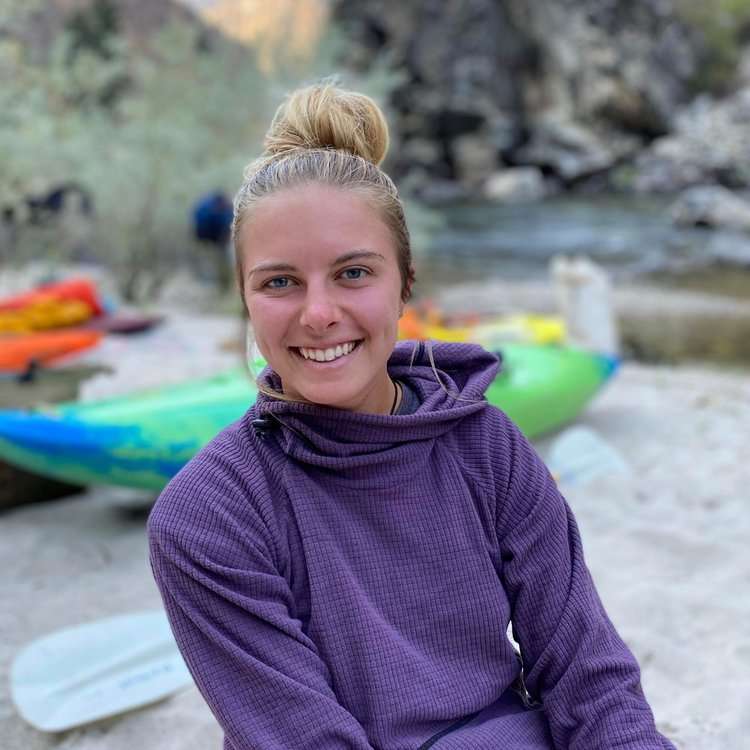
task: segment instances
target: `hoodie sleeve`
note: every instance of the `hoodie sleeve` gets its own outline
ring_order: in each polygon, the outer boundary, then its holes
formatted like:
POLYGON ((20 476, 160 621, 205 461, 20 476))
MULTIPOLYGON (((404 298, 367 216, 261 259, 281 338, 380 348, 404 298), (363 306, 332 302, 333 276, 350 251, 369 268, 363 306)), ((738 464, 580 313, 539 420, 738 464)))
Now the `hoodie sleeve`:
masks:
POLYGON ((501 553, 502 579, 510 601, 514 637, 521 647, 526 686, 532 697, 542 702, 556 747, 560 750, 674 750, 674 746, 656 731, 653 715, 642 690, 638 663, 609 620, 585 563, 580 536, 573 514, 541 459, 517 427, 501 413, 502 424, 496 450, 502 451, 495 468, 497 503, 496 529, 501 553))
POLYGON ((364 730, 352 714, 339 704, 326 666, 311 639, 304 633, 301 622, 293 616, 294 603, 286 579, 278 571, 273 535, 246 497, 231 498, 231 488, 183 470, 161 495, 150 516, 148 527, 151 565, 176 641, 194 680, 225 733, 225 747, 234 750, 289 748, 324 750, 372 750, 364 730))

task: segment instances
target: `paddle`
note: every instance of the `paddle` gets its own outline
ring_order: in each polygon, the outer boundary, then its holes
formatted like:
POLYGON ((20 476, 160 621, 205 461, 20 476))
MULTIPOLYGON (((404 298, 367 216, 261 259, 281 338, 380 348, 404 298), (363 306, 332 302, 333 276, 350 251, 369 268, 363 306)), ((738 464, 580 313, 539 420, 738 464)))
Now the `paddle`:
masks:
POLYGON ((556 437, 550 448, 546 463, 558 482, 564 485, 582 485, 600 476, 615 474, 632 474, 631 470, 624 458, 616 449, 597 433, 589 428, 581 425, 576 425, 565 430, 556 437))
POLYGON ((65 629, 43 637, 26 646, 16 657, 11 668, 10 678, 12 699, 22 717, 35 728, 47 732, 61 731, 157 701, 191 684, 191 677, 178 650, 163 610, 154 610, 109 618, 65 629))

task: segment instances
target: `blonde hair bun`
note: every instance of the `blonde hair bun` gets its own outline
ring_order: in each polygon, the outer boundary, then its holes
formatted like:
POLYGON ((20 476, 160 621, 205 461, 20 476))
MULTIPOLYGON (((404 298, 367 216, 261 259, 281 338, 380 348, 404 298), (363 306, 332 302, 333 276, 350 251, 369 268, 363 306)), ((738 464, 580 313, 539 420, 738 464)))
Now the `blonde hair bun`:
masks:
POLYGON ((264 140, 266 158, 282 156, 299 149, 332 149, 341 150, 363 158, 377 166, 382 162, 387 152, 389 141, 388 128, 384 115, 376 103, 367 95, 341 89, 331 82, 322 82, 298 89, 291 93, 277 110, 264 140))

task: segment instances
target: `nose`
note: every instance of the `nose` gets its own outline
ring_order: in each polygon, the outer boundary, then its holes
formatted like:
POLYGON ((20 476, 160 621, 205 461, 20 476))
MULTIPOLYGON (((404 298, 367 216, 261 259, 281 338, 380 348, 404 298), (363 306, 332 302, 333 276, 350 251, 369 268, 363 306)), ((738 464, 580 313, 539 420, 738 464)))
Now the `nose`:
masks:
POLYGON ((313 332, 323 334, 332 326, 341 321, 341 311, 334 297, 325 289, 317 289, 308 288, 300 315, 300 324, 313 332))

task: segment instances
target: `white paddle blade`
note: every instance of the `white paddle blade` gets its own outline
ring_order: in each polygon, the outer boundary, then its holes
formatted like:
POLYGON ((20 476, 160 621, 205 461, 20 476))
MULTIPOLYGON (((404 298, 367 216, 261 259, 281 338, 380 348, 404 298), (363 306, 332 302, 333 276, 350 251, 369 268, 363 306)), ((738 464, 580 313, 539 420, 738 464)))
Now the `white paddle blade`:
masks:
POLYGON ((11 667, 11 696, 21 716, 34 727, 45 732, 61 731, 155 702, 191 684, 192 680, 175 643, 165 613, 158 610, 109 618, 59 631, 32 642, 17 655, 11 667))
POLYGON ((573 426, 562 432, 555 440, 551 447, 547 461, 548 467, 561 485, 583 485, 600 476, 616 474, 627 475, 633 473, 624 457, 610 444, 596 432, 584 426, 573 426))

